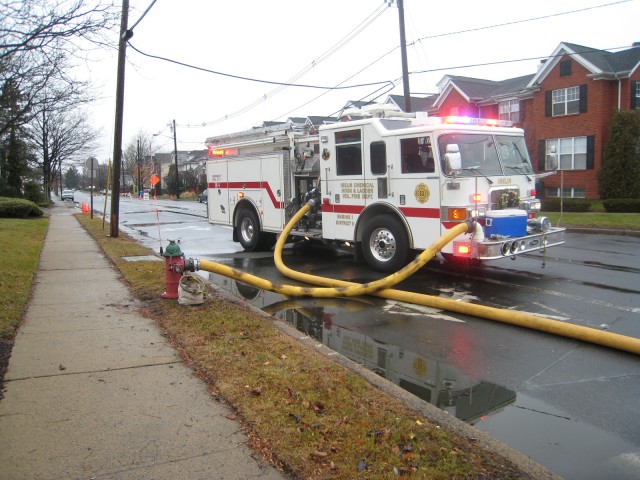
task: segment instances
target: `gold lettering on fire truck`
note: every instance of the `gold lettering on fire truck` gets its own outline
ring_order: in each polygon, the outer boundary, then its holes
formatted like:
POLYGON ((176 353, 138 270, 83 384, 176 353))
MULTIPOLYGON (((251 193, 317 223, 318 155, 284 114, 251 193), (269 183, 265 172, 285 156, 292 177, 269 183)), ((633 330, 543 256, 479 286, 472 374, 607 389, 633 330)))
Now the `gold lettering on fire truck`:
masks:
POLYGON ((513 184, 512 183, 512 181, 510 177, 502 177, 498 179, 498 184, 505 185, 513 184))
POLYGON ((353 218, 353 215, 349 214, 337 214, 335 225, 350 226, 354 226, 355 222, 353 218))
POLYGON ((429 199, 430 195, 430 193, 429 189, 427 185, 423 183, 419 183, 416 187, 414 194, 417 201, 422 204, 426 203, 429 199))
POLYGON ((412 363, 412 367, 414 371, 417 375, 421 377, 425 375, 426 375, 428 368, 426 363, 422 358, 418 357, 416 357, 412 363))
POLYGON ((356 200, 371 199, 373 198, 374 186, 372 182, 342 182, 340 185, 342 198, 347 199, 356 200))

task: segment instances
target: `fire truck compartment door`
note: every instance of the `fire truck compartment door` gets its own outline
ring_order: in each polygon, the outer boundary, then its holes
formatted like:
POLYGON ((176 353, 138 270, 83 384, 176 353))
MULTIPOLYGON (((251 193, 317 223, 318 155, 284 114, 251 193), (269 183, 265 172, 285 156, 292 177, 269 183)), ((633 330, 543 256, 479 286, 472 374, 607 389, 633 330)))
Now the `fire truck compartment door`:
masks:
POLYGON ((345 240, 353 240, 356 220, 366 204, 366 199, 372 195, 370 187, 365 179, 364 172, 362 146, 362 133, 361 129, 344 128, 329 135, 327 147, 331 153, 323 164, 324 175, 326 180, 325 189, 322 193, 328 198, 329 205, 323 207, 323 233, 325 238, 345 240))
POLYGON ((279 153, 261 157, 261 175, 262 179, 261 198, 263 213, 262 220, 263 230, 281 232, 284 219, 284 203, 283 172, 284 154, 279 153))
POLYGON ((216 224, 230 224, 230 211, 228 181, 227 161, 214 161, 210 160, 207 165, 207 181, 208 193, 207 206, 209 221, 216 224))

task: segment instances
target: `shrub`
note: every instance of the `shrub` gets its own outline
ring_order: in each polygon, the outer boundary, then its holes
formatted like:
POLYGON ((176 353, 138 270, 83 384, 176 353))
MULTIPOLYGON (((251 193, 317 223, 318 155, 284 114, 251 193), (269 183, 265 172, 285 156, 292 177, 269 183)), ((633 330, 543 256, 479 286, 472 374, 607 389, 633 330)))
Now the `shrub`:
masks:
MULTIPOLYGON (((590 210, 591 202, 583 199, 564 199, 562 203, 563 211, 568 212, 586 212, 590 210)), ((541 201, 542 205, 542 210, 546 212, 559 212, 561 205, 561 198, 546 198, 541 201)))
POLYGON ((24 185, 24 197, 29 200, 37 204, 45 204, 45 195, 41 188, 37 183, 33 182, 29 182, 24 185))
POLYGON ((603 155, 603 165, 598 174, 599 190, 602 199, 640 198, 640 150, 637 145, 640 137, 640 111, 621 111, 615 113, 611 120, 609 136, 603 155))
POLYGON ((33 202, 28 200, 13 198, 0 197, 0 217, 5 218, 17 218, 38 217, 43 215, 45 213, 33 202))
POLYGON ((623 198, 621 199, 607 199, 603 201, 603 206, 607 212, 630 213, 640 213, 640 199, 634 198, 623 198))

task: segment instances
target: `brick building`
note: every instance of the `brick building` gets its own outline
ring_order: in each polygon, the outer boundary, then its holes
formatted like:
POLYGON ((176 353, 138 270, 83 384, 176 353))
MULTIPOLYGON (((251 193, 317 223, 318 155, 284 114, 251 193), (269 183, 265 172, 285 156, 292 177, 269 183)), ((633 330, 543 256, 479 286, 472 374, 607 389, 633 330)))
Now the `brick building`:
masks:
MULTIPOLYGON (((499 81, 445 75, 438 84, 439 94, 423 99, 430 106, 429 115, 464 115, 506 119, 524 128, 528 146, 536 172, 541 173, 551 170, 548 153, 556 152, 561 174, 546 177, 539 183, 539 195, 549 197, 563 197, 599 199, 597 173, 601 166, 611 118, 615 111, 640 109, 640 44, 636 43, 630 48, 613 53, 569 43, 561 43, 549 57, 541 63, 535 74, 499 81)), ((397 98, 390 98, 388 102, 403 105, 397 98)))

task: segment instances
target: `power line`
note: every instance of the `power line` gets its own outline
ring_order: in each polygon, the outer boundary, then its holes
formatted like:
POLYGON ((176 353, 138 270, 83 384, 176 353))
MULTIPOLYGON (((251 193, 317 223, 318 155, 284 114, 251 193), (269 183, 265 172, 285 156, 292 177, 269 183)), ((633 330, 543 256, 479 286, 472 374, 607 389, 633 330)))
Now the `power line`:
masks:
POLYGON ((130 43, 128 43, 129 47, 144 56, 164 61, 199 71, 246 81, 275 85, 283 87, 296 87, 327 90, 344 89, 349 89, 361 87, 378 85, 387 82, 385 81, 381 81, 359 84, 340 87, 325 86, 306 84, 301 84, 286 82, 281 82, 254 78, 241 76, 208 69, 165 57, 155 55, 144 52, 140 50, 130 43))
POLYGON ((615 2, 568 11, 536 17, 497 24, 461 30, 453 32, 438 34, 422 37, 414 41, 410 45, 418 41, 466 33, 512 25, 545 19, 577 13, 590 10, 597 9, 630 2, 635 0, 620 0, 615 2))
POLYGON ((127 30, 132 33, 135 28, 144 18, 154 5, 155 4, 157 0, 153 0, 151 3, 143 13, 141 17, 136 21, 132 27, 127 30))
MULTIPOLYGON (((200 71, 242 80, 275 85, 278 87, 265 94, 239 110, 213 121, 205 122, 197 127, 208 126, 248 112, 263 102, 279 93, 287 87, 294 87, 311 88, 327 90, 346 89, 372 86, 390 83, 386 81, 346 86, 332 87, 328 87, 316 85, 309 85, 293 83, 298 79, 302 77, 312 69, 331 56, 342 48, 357 36, 386 11, 384 4, 379 6, 351 31, 335 44, 286 82, 278 82, 241 76, 212 70, 188 64, 184 62, 146 53, 129 44, 131 48, 142 55, 200 71)), ((190 124, 185 127, 191 127, 190 124)))
MULTIPOLYGON (((582 51, 578 51, 573 53, 564 52, 555 56, 551 55, 537 56, 517 59, 471 64, 457 66, 439 67, 439 68, 410 72, 411 75, 416 74, 428 73, 445 70, 453 70, 476 67, 495 65, 528 61, 537 60, 541 60, 560 57, 567 55, 568 56, 580 55, 595 51, 592 49, 582 51)), ((628 47, 612 47, 604 49, 600 49, 597 51, 609 51, 623 49, 628 47)))

